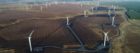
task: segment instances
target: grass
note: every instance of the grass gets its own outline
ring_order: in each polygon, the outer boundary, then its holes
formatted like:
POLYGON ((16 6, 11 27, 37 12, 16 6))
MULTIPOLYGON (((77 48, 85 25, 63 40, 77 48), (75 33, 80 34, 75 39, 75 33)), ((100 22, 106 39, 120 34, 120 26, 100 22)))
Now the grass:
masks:
POLYGON ((104 5, 112 5, 110 4, 118 5, 122 7, 124 7, 129 11, 127 12, 130 17, 128 18, 133 19, 140 19, 140 9, 139 11, 140 7, 139 2, 140 4, 140 2, 130 1, 126 1, 128 2, 116 2, 118 3, 105 2, 101 3, 104 5))

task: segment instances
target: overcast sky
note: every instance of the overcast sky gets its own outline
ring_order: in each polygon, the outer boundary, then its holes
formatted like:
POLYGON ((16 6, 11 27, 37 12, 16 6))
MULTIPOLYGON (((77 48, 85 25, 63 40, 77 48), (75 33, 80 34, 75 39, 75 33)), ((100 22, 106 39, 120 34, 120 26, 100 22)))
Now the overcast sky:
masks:
MULTIPOLYGON (((0 3, 7 2, 13 2, 26 1, 94 1, 92 0, 0 0, 0 3)), ((140 1, 140 0, 115 0, 118 1, 140 1)), ((103 1, 115 1, 113 0, 100 0, 103 1)), ((94 0, 96 1, 98 0, 94 0)))

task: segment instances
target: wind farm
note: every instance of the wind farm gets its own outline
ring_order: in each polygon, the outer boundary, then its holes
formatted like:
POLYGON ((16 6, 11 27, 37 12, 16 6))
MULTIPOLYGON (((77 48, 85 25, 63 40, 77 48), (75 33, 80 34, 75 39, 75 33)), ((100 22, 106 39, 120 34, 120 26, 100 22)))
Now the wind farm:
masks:
POLYGON ((107 5, 102 5, 103 0, 97 0, 88 2, 88 1, 77 2, 59 1, 50 1, 38 2, 35 0, 34 1, 21 3, 22 2, 16 3, 0 4, 0 52, 5 53, 118 53, 124 53, 128 51, 121 47, 125 46, 124 42, 124 31, 126 30, 123 30, 125 26, 129 25, 128 20, 126 13, 126 9, 120 6, 114 5, 115 4, 107 5))

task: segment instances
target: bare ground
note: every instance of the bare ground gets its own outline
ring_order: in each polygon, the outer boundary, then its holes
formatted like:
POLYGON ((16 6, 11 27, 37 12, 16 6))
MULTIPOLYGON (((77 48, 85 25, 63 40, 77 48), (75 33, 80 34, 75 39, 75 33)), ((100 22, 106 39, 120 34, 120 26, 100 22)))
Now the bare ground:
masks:
MULTIPOLYGON (((39 12, 35 12, 19 11, 8 11, 2 12, 0 13, 1 17, 0 16, 1 22, 1 27, 5 27, 0 30, 0 35, 2 40, 4 39, 7 41, 5 42, 11 43, 16 46, 20 46, 23 47, 28 44, 27 39, 27 37, 30 31, 34 29, 35 31, 35 33, 33 35, 33 44, 39 43, 41 42, 45 43, 60 44, 65 44, 72 43, 72 42, 77 44, 77 42, 66 29, 64 24, 65 18, 59 18, 65 16, 67 15, 65 14, 71 15, 75 14, 76 15, 79 13, 81 13, 81 11, 87 9, 87 7, 82 8, 84 9, 79 8, 81 7, 76 8, 77 6, 73 6, 72 8, 75 8, 77 9, 72 9, 68 6, 70 5, 60 5, 60 7, 57 7, 54 5, 51 9, 47 9, 50 11, 39 12), (57 19, 49 19, 52 18, 56 18, 56 16, 58 16, 57 19), (25 45, 23 44, 21 43, 25 43, 25 45), (80 9, 81 9, 81 10, 77 10, 80 9), (56 11, 59 10, 61 11, 56 11), (54 8, 56 7, 56 9, 54 8), (70 8, 71 10, 69 10, 70 8), (66 8, 63 8, 64 7, 66 8), (17 43, 18 42, 20 43, 17 43)), ((83 17, 83 16, 79 19, 79 17, 74 17, 78 19, 73 20, 74 24, 73 23, 75 30, 79 35, 82 40, 87 44, 93 45, 94 44, 99 40, 102 39, 102 31, 100 27, 98 27, 102 24, 109 23, 107 14, 99 15, 94 14, 96 15, 91 15, 87 18, 83 17)), ((121 15, 118 15, 116 20, 117 20, 116 22, 120 23, 124 20, 121 17, 121 15)), ((112 34, 110 35, 115 35, 116 33, 116 31, 111 31, 112 34)), ((38 7, 39 6, 34 6, 34 8, 38 7)), ((111 30, 113 29, 115 28, 111 28, 111 30)), ((117 38, 120 39, 122 38, 117 38)), ((120 43, 119 41, 118 44, 120 43)), ((44 10, 46 10, 45 8, 44 10)))

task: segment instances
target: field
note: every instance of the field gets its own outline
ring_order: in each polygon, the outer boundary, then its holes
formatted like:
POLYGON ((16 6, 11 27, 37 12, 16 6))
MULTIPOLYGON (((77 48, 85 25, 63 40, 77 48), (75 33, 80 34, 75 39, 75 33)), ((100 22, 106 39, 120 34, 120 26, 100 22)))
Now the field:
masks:
POLYGON ((112 4, 117 5, 123 7, 127 9, 127 12, 130 17, 128 18, 133 19, 140 19, 140 9, 139 11, 140 7, 139 2, 140 4, 140 2, 132 1, 126 1, 124 2, 118 2, 116 3, 112 2, 114 3, 108 2, 103 2, 103 5, 111 5, 112 4))
POLYGON ((139 47, 140 41, 139 42, 140 35, 139 31, 140 33, 140 24, 139 26, 140 20, 139 21, 140 17, 140 9, 139 11, 140 7, 138 4, 140 3, 140 2, 121 2, 116 5, 119 5, 126 8, 128 11, 127 12, 130 17, 128 18, 130 18, 128 22, 128 23, 123 24, 126 25, 122 30, 124 34, 123 33, 124 37, 124 40, 121 42, 124 42, 124 46, 123 49, 124 47, 124 52, 122 53, 139 53, 140 51, 139 52, 140 45, 139 47))
MULTIPOLYGON (((42 46, 55 46, 63 48, 64 45, 79 45, 78 41, 77 40, 69 31, 66 26, 66 17, 68 17, 70 18, 71 26, 77 34, 84 44, 85 47, 89 49, 93 49, 96 46, 97 42, 103 40, 103 31, 105 32, 109 32, 109 35, 110 39, 114 39, 115 37, 113 36, 118 36, 119 34, 119 29, 118 31, 120 24, 125 20, 122 18, 122 14, 117 13, 115 20, 116 27, 111 26, 111 22, 108 17, 109 17, 106 11, 100 11, 96 14, 97 13, 92 14, 88 14, 88 18, 83 15, 84 10, 91 10, 92 7, 95 7, 90 5, 85 5, 81 6, 80 4, 53 4, 50 6, 46 6, 42 4, 40 5, 33 5, 27 8, 23 5, 23 6, 12 5, 12 3, 9 8, 9 5, 5 7, 2 7, 0 14, 0 38, 1 48, 9 48, 16 49, 17 51, 17 53, 23 53, 27 52, 27 48, 29 51, 28 44, 28 37, 31 31, 34 30, 34 32, 32 36, 32 43, 33 47, 42 46), (41 8, 40 10, 40 6, 42 6, 41 8)), ((45 48, 45 52, 48 53, 54 53, 59 52, 57 53, 62 53, 63 49, 45 48)), ((107 6, 106 8, 108 8, 107 6)), ((96 10, 95 12, 97 12, 96 10)))
POLYGON ((131 20, 128 22, 123 23, 123 27, 122 25, 121 28, 122 33, 121 34, 123 35, 118 38, 116 39, 119 39, 115 41, 114 44, 116 44, 116 49, 113 51, 117 51, 113 53, 139 53, 140 51, 139 52, 140 45, 139 47, 140 40, 139 42, 140 38, 140 32, 139 34, 140 30, 140 27, 139 29, 140 25, 136 23, 139 23, 139 20, 131 20))
POLYGON ((140 32, 139 34, 140 30, 140 24, 139 26, 140 20, 139 21, 140 17, 139 14, 140 16, 140 11, 139 10, 140 8, 138 4, 140 3, 138 2, 119 2, 117 3, 104 3, 107 5, 113 4, 118 5, 127 9, 128 17, 131 19, 127 19, 129 20, 121 24, 123 26, 120 26, 121 34, 121 36, 117 38, 113 41, 113 45, 114 45, 111 51, 111 53, 139 53, 140 51, 139 52, 140 46, 139 47, 140 41, 139 42, 140 37, 140 32))

